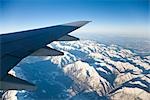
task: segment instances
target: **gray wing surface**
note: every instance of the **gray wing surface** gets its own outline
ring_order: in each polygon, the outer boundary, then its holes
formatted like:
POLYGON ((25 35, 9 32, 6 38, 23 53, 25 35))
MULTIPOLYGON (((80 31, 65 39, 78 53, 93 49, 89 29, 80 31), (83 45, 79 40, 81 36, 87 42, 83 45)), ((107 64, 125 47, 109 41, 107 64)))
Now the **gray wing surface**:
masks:
POLYGON ((49 56, 62 55, 63 53, 58 51, 51 48, 47 48, 46 45, 54 41, 59 41, 63 40, 63 41, 73 40, 77 40, 79 39, 68 35, 68 33, 69 33, 75 30, 88 23, 90 21, 77 21, 79 22, 74 22, 65 24, 48 27, 37 29, 19 32, 12 33, 6 34, 1 34, 0 37, 0 90, 3 90, 8 89, 6 90, 13 89, 26 89, 30 88, 34 85, 12 76, 8 75, 8 72, 15 66, 24 58, 31 54, 35 56, 49 56), (20 86, 23 88, 16 88, 20 86))

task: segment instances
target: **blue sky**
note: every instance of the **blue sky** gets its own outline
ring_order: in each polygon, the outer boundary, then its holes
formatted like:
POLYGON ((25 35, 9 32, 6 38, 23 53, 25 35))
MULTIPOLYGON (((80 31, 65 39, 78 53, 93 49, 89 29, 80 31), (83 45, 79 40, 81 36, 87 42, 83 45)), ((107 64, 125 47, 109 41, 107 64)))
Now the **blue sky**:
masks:
POLYGON ((75 32, 82 33, 91 33, 106 34, 129 35, 146 37, 148 34, 149 17, 149 1, 147 0, 1 0, 0 11, 1 11, 0 18, 1 33, 5 33, 24 30, 37 28, 54 25, 69 22, 81 20, 89 20, 93 22, 90 24, 75 32))

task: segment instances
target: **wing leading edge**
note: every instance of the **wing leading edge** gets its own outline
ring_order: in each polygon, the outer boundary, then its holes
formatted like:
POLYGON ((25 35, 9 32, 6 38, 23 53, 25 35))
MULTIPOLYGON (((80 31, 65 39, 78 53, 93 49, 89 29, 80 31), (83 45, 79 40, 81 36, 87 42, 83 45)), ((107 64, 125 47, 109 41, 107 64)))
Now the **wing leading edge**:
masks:
POLYGON ((8 74, 9 71, 21 61, 21 60, 29 55, 36 56, 52 56, 63 55, 63 53, 61 52, 48 47, 46 47, 46 45, 54 41, 69 41, 78 40, 78 38, 69 35, 67 34, 83 26, 88 23, 90 22, 88 21, 77 21, 79 22, 75 22, 49 27, 37 29, 25 31, 12 33, 8 34, 1 34, 0 36, 1 44, 0 49, 1 53, 0 58, 1 59, 0 64, 0 90, 10 90, 27 89, 27 90, 31 89, 31 90, 35 88, 36 87, 32 84, 21 79, 17 78, 14 77, 8 74))

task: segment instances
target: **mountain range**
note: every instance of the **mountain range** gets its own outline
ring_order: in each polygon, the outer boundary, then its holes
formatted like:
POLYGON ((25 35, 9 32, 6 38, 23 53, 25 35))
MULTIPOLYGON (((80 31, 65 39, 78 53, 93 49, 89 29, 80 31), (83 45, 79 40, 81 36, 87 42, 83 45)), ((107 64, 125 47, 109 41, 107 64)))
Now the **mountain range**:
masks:
POLYGON ((55 100, 93 100, 120 100, 118 99, 127 100, 127 99, 134 100, 150 100, 150 56, 141 56, 130 50, 117 45, 107 45, 99 43, 95 41, 87 40, 79 40, 81 41, 61 42, 54 42, 48 45, 48 46, 61 51, 64 52, 64 56, 42 57, 34 57, 30 56, 24 59, 13 69, 8 73, 10 73, 20 78, 24 79, 37 85, 37 90, 32 92, 30 91, 9 91, 5 94, 5 98, 9 100, 16 100, 14 99, 23 100, 46 100, 50 99, 55 100))

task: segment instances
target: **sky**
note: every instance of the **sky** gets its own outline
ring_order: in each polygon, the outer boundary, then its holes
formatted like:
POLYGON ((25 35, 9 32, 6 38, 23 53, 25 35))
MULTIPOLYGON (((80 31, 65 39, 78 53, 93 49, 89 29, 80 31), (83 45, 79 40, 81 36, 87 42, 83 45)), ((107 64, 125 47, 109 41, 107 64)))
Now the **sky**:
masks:
POLYGON ((146 37, 150 36, 149 29, 148 29, 150 21, 149 19, 150 15, 150 1, 148 0, 0 0, 1 1, 0 8, 0 33, 6 33, 19 31, 37 28, 45 27, 60 24, 76 21, 85 20, 92 21, 91 23, 76 31, 77 33, 86 34, 90 33, 103 34, 107 34, 124 35, 142 37, 146 37))

